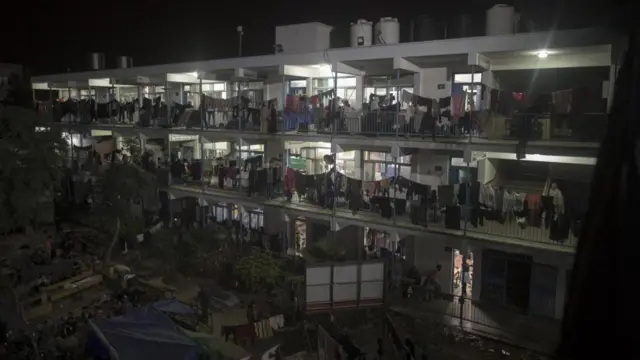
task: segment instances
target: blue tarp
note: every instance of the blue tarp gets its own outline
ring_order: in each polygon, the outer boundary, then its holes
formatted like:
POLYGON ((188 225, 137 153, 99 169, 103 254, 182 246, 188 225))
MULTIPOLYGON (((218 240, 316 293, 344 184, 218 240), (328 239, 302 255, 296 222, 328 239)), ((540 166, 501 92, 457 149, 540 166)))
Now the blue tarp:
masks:
POLYGON ((173 299, 168 299, 164 300, 161 300, 150 305, 157 310, 167 314, 173 315, 192 316, 196 316, 196 311, 189 306, 177 300, 173 299))
MULTIPOLYGON (((109 345, 115 349, 119 360, 153 359, 158 360, 193 360, 198 358, 200 350, 196 343, 180 331, 173 321, 165 315, 151 306, 136 308, 123 316, 101 321, 94 323, 95 328, 99 329, 100 335, 109 345)), ((94 341, 94 354, 107 353, 106 349, 95 349, 96 345, 94 341)))

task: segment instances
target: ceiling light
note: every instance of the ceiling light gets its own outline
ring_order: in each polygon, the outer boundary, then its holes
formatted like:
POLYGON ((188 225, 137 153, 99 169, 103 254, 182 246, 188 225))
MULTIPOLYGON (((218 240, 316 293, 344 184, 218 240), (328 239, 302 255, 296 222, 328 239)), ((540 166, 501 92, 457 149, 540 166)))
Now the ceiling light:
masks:
POLYGON ((549 53, 549 52, 545 50, 540 50, 542 51, 538 51, 537 54, 538 58, 543 59, 548 57, 549 53))

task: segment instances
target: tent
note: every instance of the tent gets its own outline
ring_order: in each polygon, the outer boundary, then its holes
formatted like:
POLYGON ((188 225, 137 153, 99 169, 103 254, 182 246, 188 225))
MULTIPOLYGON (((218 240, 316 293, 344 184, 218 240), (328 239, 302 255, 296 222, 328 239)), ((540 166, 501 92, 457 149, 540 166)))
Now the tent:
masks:
POLYGON ((166 300, 161 300, 154 303, 151 306, 157 310, 169 315, 188 316, 193 316, 197 315, 195 310, 189 306, 175 299, 164 299, 166 300))
POLYGON ((148 306, 135 309, 123 316, 96 322, 90 322, 93 332, 87 342, 87 346, 95 358, 117 360, 152 359, 157 360, 193 360, 198 358, 201 351, 198 345, 183 333, 172 320, 152 306, 148 306))

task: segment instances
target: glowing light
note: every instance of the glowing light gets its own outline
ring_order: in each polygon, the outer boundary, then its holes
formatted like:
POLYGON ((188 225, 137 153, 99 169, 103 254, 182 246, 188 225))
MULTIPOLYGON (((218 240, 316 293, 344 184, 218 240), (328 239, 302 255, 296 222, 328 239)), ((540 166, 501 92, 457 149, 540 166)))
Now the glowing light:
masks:
POLYGON ((541 50, 537 52, 537 54, 538 58, 543 59, 548 57, 549 53, 549 52, 545 50, 541 50))

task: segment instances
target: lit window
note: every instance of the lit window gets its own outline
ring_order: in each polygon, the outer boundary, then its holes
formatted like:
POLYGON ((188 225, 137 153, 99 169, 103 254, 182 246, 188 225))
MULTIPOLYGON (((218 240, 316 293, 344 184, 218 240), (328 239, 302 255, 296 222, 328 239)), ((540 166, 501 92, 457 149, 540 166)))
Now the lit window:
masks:
POLYGON ((345 78, 338 78, 337 83, 337 87, 340 88, 352 87, 356 87, 356 78, 354 77, 347 77, 345 78))
POLYGON ((480 83, 482 80, 482 73, 478 73, 470 74, 472 73, 468 73, 464 74, 455 74, 454 77, 454 83, 480 83))
POLYGON ((214 83, 213 86, 213 90, 216 91, 225 91, 226 89, 226 84, 224 83, 214 83))
POLYGON ((289 86, 292 88, 302 88, 306 87, 306 80, 291 80, 289 86))

